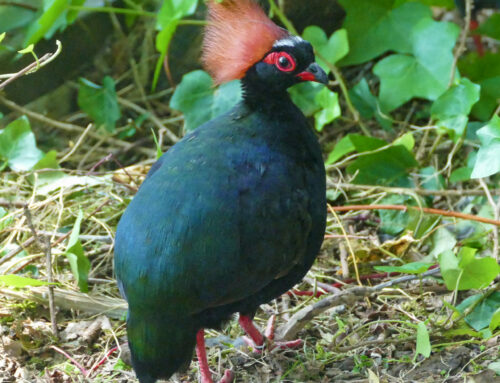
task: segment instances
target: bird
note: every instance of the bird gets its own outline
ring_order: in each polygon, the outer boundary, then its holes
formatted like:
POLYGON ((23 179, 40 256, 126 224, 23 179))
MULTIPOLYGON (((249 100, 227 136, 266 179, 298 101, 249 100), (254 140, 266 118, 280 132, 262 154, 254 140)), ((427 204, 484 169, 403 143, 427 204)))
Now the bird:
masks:
MULTIPOLYGON (((479 23, 477 17, 477 13, 482 9, 496 9, 500 10, 500 0, 473 0, 472 3, 471 15, 471 19, 469 27, 471 31, 477 30, 479 27, 479 23)), ((484 56, 484 49, 482 43, 480 34, 474 34, 473 37, 476 48, 479 56, 484 56)), ((463 18, 466 14, 466 0, 455 0, 455 4, 459 11, 463 18)))
MULTIPOLYGON (((327 74, 315 61, 314 51, 310 43, 276 25, 253 0, 208 0, 208 20, 204 35, 202 63, 217 85, 236 79, 241 80, 242 98, 230 111, 202 125, 185 135, 153 164, 145 180, 121 217, 115 236, 114 268, 119 290, 128 303, 127 334, 133 368, 140 383, 151 383, 167 378, 188 366, 196 349, 202 383, 213 383, 205 351, 204 328, 218 329, 238 312, 239 323, 256 348, 267 344, 266 338, 254 324, 253 319, 259 306, 285 293, 301 280, 315 261, 323 241, 326 223, 326 177, 321 149, 316 136, 302 112, 293 104, 287 90, 292 85, 307 81, 328 84, 327 74)), ((226 383, 233 381, 234 373, 228 369, 219 382, 226 383)))

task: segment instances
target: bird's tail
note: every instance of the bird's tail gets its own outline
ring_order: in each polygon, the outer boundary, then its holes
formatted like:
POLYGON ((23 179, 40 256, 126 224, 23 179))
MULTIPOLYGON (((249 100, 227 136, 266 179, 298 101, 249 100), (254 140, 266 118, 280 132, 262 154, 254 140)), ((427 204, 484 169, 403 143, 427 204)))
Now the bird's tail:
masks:
POLYGON ((158 379, 167 379, 174 373, 188 364, 192 358, 196 340, 196 329, 189 319, 172 318, 168 316, 163 316, 159 313, 148 317, 145 313, 135 313, 129 311, 127 322, 127 331, 133 366, 138 378, 141 383, 154 383, 158 379))

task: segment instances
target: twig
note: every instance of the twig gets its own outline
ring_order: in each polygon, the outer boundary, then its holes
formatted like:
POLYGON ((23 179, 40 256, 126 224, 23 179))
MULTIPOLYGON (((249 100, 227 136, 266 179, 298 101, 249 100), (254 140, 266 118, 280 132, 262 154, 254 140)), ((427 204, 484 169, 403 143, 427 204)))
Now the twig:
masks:
MULTIPOLYGON (((488 187, 485 182, 484 179, 480 178, 479 183, 485 192, 488 201, 492 208, 495 220, 499 220, 500 216, 499 207, 493 198, 490 192, 488 187)), ((498 228, 493 228, 493 255, 496 260, 498 260, 499 244, 499 237, 498 228)), ((500 205, 500 198, 499 203, 500 205)))
POLYGON ((345 241, 349 250, 349 252, 352 258, 355 271, 356 278, 359 285, 361 286, 362 284, 359 278, 359 271, 358 269, 356 256, 354 251, 348 238, 347 239, 347 234, 340 219, 336 213, 334 208, 329 204, 327 204, 327 206, 330 211, 335 217, 341 230, 341 231, 345 238, 345 241))
POLYGON ((400 283, 409 281, 436 274, 440 271, 439 267, 418 275, 412 275, 400 277, 387 282, 382 283, 373 287, 358 286, 342 291, 338 294, 330 295, 319 301, 302 309, 293 315, 289 321, 277 329, 276 334, 276 338, 280 340, 289 340, 294 338, 301 329, 315 317, 332 307, 343 304, 347 306, 352 305, 356 302, 369 296, 383 289, 400 283))
POLYGON ((416 339, 416 336, 409 336, 404 338, 396 338, 371 340, 369 341, 361 342, 351 346, 340 347, 335 350, 343 353, 356 349, 364 347, 377 345, 382 344, 390 344, 405 343, 417 340, 416 339))
POLYGON ((7 254, 4 256, 0 258, 0 265, 1 265, 9 261, 26 248, 35 242, 35 238, 34 237, 30 237, 29 239, 24 242, 16 249, 12 250, 7 254))
POLYGON ((85 129, 71 149, 64 157, 59 160, 59 164, 65 162, 68 158, 72 156, 81 144, 88 133, 93 126, 93 124, 88 124, 87 128, 85 128, 85 129))
POLYGON ((8 78, 4 81, 0 84, 0 90, 7 86, 9 84, 26 74, 32 73, 37 70, 53 61, 60 53, 62 49, 62 45, 59 40, 56 41, 57 47, 55 53, 48 53, 42 56, 39 60, 32 63, 27 66, 18 72, 16 73, 8 74, 4 75, 0 75, 0 78, 8 78))
MULTIPOLYGON (((57 318, 56 318, 54 298, 54 285, 51 284, 48 287, 48 291, 49 309, 52 329, 54 336, 58 338, 57 318)), ((52 269, 52 259, 50 237, 46 235, 45 240, 46 261, 47 277, 47 282, 52 283, 53 282, 52 269)))
MULTIPOLYGON (((382 191, 395 194, 417 194, 425 196, 453 196, 457 197, 470 196, 484 196, 484 192, 481 190, 431 190, 416 188, 410 188, 392 187, 372 185, 362 185, 343 183, 338 183, 328 178, 328 186, 346 190, 355 190, 378 191, 382 191)), ((489 192, 496 196, 500 196, 500 189, 494 189, 489 192)))
POLYGON ((344 206, 336 206, 332 207, 333 210, 345 212, 346 211, 374 210, 395 210, 406 211, 410 209, 413 209, 421 211, 425 213, 470 220, 498 226, 500 226, 500 221, 498 220, 491 219, 453 211, 448 211, 440 209, 410 206, 398 205, 348 205, 344 206))
POLYGON ((472 0, 465 0, 465 24, 462 30, 458 46, 454 54, 453 61, 450 73, 450 77, 448 85, 448 88, 451 87, 454 81, 457 64, 458 60, 465 50, 466 46, 466 40, 470 30, 470 26, 472 10, 472 0))
MULTIPOLYGON (((0 102, 7 106, 9 108, 27 116, 33 119, 54 127, 69 132, 81 134, 85 129, 80 126, 68 123, 61 122, 50 118, 23 107, 13 102, 2 97, 0 97, 0 102)), ((115 146, 121 147, 126 149, 133 144, 128 143, 115 138, 101 135, 90 130, 87 135, 97 140, 101 140, 115 146)), ((150 155, 155 154, 153 150, 138 147, 137 150, 144 154, 150 155)))
POLYGON ((28 204, 26 202, 18 201, 11 201, 3 199, 0 199, 0 206, 3 207, 10 208, 8 207, 23 208, 28 204))
POLYGON ((119 103, 124 106, 134 110, 139 113, 146 115, 151 122, 160 130, 165 131, 165 133, 171 141, 173 143, 179 142, 179 138, 170 130, 153 114, 145 109, 130 101, 119 97, 118 100, 119 103))

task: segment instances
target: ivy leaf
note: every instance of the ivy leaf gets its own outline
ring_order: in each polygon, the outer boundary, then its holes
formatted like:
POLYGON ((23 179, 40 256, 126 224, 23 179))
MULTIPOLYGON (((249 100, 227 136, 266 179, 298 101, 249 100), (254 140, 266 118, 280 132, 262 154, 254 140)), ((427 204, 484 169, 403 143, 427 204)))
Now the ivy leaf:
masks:
POLYGON ((500 170, 500 117, 494 116, 492 120, 485 126, 477 131, 477 135, 481 141, 481 145, 477 155, 475 164, 472 171, 471 178, 481 178, 490 176, 499 172, 500 170))
POLYGON ((414 27, 410 36, 412 56, 400 54, 391 55, 377 63, 373 71, 381 79, 380 93, 379 97, 382 110, 391 111, 413 98, 417 97, 434 100, 447 90, 453 59, 452 49, 459 32, 458 28, 454 23, 436 22, 432 20, 423 20, 414 27))
POLYGON ((396 145, 380 151, 361 156, 354 161, 347 169, 348 173, 352 174, 357 173, 357 175, 352 182, 358 184, 377 185, 393 185, 400 186, 400 184, 408 173, 410 169, 418 167, 418 163, 410 152, 403 145, 396 145))
POLYGON ((315 100, 317 104, 321 109, 316 113, 314 114, 315 122, 315 127, 317 131, 322 131, 325 125, 329 124, 341 115, 338 94, 332 91, 326 87, 325 87, 316 95, 315 100))
POLYGON ((388 144, 386 141, 372 137, 369 137, 357 134, 348 134, 339 141, 336 145, 334 149, 330 154, 326 162, 327 165, 334 163, 339 159, 345 155, 353 152, 357 152, 359 153, 374 150, 384 146, 388 144))
POLYGON ((445 190, 445 182, 444 177, 432 166, 421 168, 419 173, 421 180, 421 184, 422 188, 429 190, 445 190))
POLYGON ((493 281, 500 272, 500 268, 495 259, 489 257, 479 258, 475 257, 476 249, 464 247, 460 251, 458 259, 451 250, 445 251, 438 257, 441 269, 441 273, 448 289, 452 291, 456 289, 461 290, 478 289, 483 288, 493 281))
POLYGON ((68 260, 74 277, 81 291, 85 293, 88 292, 88 276, 90 269, 90 262, 84 254, 84 249, 79 239, 81 222, 83 218, 83 212, 80 210, 76 220, 74 224, 72 232, 70 236, 65 254, 68 260))
POLYGON ((103 85, 101 86, 93 83, 83 78, 79 80, 78 102, 79 107, 94 120, 97 126, 103 126, 108 132, 113 133, 115 130, 116 121, 121 117, 121 114, 117 99, 114 80, 110 76, 105 76, 103 80, 103 85))
POLYGON ((320 91, 324 88, 324 85, 318 83, 312 82, 302 82, 296 85, 295 85, 289 89, 289 93, 293 102, 301 109, 305 116, 309 117, 313 115, 321 109, 316 102, 316 97, 320 91))
POLYGON ((496 53, 486 52, 484 56, 479 57, 477 53, 473 52, 459 60, 458 66, 461 73, 469 78, 474 82, 481 86, 481 93, 480 100, 474 106, 472 110, 472 115, 477 118, 483 121, 487 121, 491 118, 492 114, 498 105, 498 99, 500 99, 500 53, 496 53))
POLYGON ((178 85, 170 101, 170 107, 184 113, 186 131, 190 131, 219 115, 231 109, 241 98, 241 91, 239 81, 233 81, 222 85, 218 88, 214 88, 212 80, 207 72, 200 70, 196 70, 183 76, 181 83, 178 85))
POLYGON ((480 86, 471 82, 470 80, 464 77, 456 84, 451 87, 434 102, 431 108, 431 116, 438 121, 438 126, 446 131, 455 142, 463 135, 468 121, 468 117, 474 104, 480 99, 480 86))
MULTIPOLYGON (((475 306, 473 310, 465 317, 465 321, 474 329, 478 331, 488 327, 492 322, 497 311, 500 306, 500 292, 495 291, 475 306)), ((457 306, 458 311, 462 313, 478 301, 484 297, 483 294, 477 294, 467 298, 457 306)))
POLYGON ((317 61, 327 74, 330 72, 330 67, 321 59, 325 59, 330 64, 334 65, 341 59, 347 55, 349 51, 349 47, 346 29, 340 29, 334 32, 330 38, 328 38, 325 32, 319 26, 308 26, 303 33, 303 38, 312 44, 316 52, 321 58, 318 57, 317 61))
POLYGON ((366 62, 388 51, 394 51, 402 53, 410 53, 412 49, 411 35, 415 25, 424 19, 431 20, 432 16, 430 8, 424 5, 414 2, 407 2, 399 6, 398 2, 394 0, 338 0, 347 13, 343 26, 347 31, 349 38, 350 53, 340 63, 340 65, 352 65, 366 62))
POLYGON ((24 116, 12 122, 4 129, 0 131, 0 170, 7 165, 14 171, 23 171, 30 170, 43 156, 43 152, 37 148, 34 134, 31 130, 29 120, 24 116))
POLYGON ((364 78, 349 91, 349 95, 351 98, 353 104, 363 118, 369 119, 375 116, 378 123, 382 126, 384 130, 391 130, 392 126, 392 121, 386 116, 382 114, 379 106, 379 102, 376 96, 373 95, 365 78, 364 78))
POLYGON ((500 40, 500 14, 496 13, 495 13, 489 17, 485 22, 481 23, 481 24, 477 30, 477 33, 490 37, 497 40, 500 40))

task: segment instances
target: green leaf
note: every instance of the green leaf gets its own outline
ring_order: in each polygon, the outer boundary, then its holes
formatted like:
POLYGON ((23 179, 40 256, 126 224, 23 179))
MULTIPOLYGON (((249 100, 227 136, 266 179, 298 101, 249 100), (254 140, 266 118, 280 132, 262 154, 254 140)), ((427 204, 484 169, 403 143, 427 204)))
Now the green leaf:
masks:
POLYGON ((471 175, 472 173, 472 169, 468 167, 462 167, 455 169, 451 174, 449 180, 452 183, 462 182, 465 181, 470 180, 471 175))
POLYGON ((472 110, 473 116, 483 121, 489 120, 492 116, 492 114, 498 105, 498 99, 500 99, 500 53, 496 53, 486 52, 484 56, 480 57, 475 52, 467 55, 459 61, 459 69, 462 74, 481 86, 481 91, 480 100, 474 106, 472 110))
POLYGON ((311 117, 322 108, 316 103, 316 97, 319 92, 324 88, 324 85, 313 82, 303 82, 293 86, 288 90, 292 100, 297 106, 301 109, 305 116, 311 117))
POLYGON ((427 271, 432 265, 431 263, 419 262, 413 262, 400 266, 375 266, 374 269, 378 271, 386 272, 390 273, 395 272, 410 274, 421 274, 427 271))
POLYGON ((361 156, 354 161, 347 169, 348 173, 353 174, 357 172, 357 175, 352 182, 357 184, 378 185, 399 185, 398 182, 407 175, 410 169, 418 167, 418 163, 410 152, 401 144, 396 146, 392 146, 384 150, 361 156))
POLYGON ((54 284, 51 283, 35 279, 23 277, 17 275, 11 274, 6 275, 0 275, 0 285, 4 285, 9 287, 20 288, 31 286, 44 286, 54 284))
POLYGON ((469 297, 462 302, 456 307, 461 314, 474 305, 475 305, 474 309, 465 317, 465 321, 474 329, 477 331, 488 328, 500 306, 500 292, 495 291, 484 299, 478 304, 476 304, 479 300, 483 298, 483 294, 477 294, 469 297))
POLYGON ((379 105, 378 99, 373 95, 365 78, 364 78, 349 91, 349 95, 353 104, 363 118, 371 118, 375 116, 376 119, 383 128, 383 129, 388 131, 392 129, 392 122, 390 118, 382 114, 379 105))
POLYGON ((496 374, 496 375, 500 376, 500 361, 495 361, 497 362, 492 362, 488 364, 487 368, 495 372, 496 374))
POLYGON ((241 91, 239 81, 233 81, 222 85, 218 88, 214 88, 211 77, 205 72, 201 70, 196 70, 183 76, 182 82, 178 85, 170 101, 170 107, 184 113, 185 123, 185 129, 189 131, 193 130, 204 123, 229 110, 241 99, 241 91))
POLYGON ((373 71, 380 78, 381 82, 379 99, 382 111, 391 111, 413 98, 418 97, 430 100, 435 100, 447 89, 453 60, 452 50, 459 32, 458 27, 454 24, 429 20, 423 20, 414 27, 410 37, 412 56, 400 54, 395 54, 383 59, 375 65, 373 71))
POLYGON ((476 249, 464 247, 460 251, 458 259, 452 251, 448 250, 440 254, 438 258, 441 268, 441 273, 446 285, 449 290, 463 290, 484 288, 488 285, 497 277, 500 272, 500 267, 492 257, 476 258, 475 255, 476 249))
POLYGON ((315 99, 316 103, 320 106, 320 110, 314 114, 315 122, 315 127, 317 131, 322 131, 325 125, 329 124, 341 115, 338 94, 330 90, 326 86, 316 95, 315 99))
POLYGON ((417 326, 417 330, 416 351, 416 356, 420 354, 426 358, 430 357, 431 351, 431 347, 429 334, 424 322, 419 322, 417 326))
POLYGON ((492 332, 497 329, 496 328, 500 327, 500 308, 498 308, 494 313, 492 317, 489 326, 489 328, 492 332))
POLYGON ((432 15, 429 7, 413 2, 408 2, 396 8, 395 0, 338 0, 347 13, 343 26, 348 31, 350 51, 346 58, 341 61, 340 65, 351 65, 366 62, 388 51, 394 51, 404 53, 410 53, 412 49, 411 35, 415 25, 422 20, 431 20, 432 15))
POLYGON ((186 16, 191 15, 195 12, 198 4, 198 0, 164 0, 160 9, 157 15, 157 19, 156 26, 159 32, 156 38, 156 48, 160 55, 157 61, 154 74, 152 88, 155 90, 164 60, 168 54, 170 43, 181 19, 186 16))
POLYGON ((65 254, 68 260, 74 277, 79 287, 82 292, 88 292, 88 276, 90 269, 90 263, 88 259, 84 254, 84 249, 79 239, 81 222, 83 218, 83 212, 80 210, 76 220, 74 224, 72 232, 69 239, 65 254))
POLYGON ((476 32, 482 35, 488 36, 496 40, 500 40, 500 13, 495 13, 490 16, 487 20, 480 25, 476 32))
POLYGON ((170 43, 174 35, 178 25, 178 20, 172 20, 170 24, 166 25, 157 35, 155 44, 157 51, 161 54, 157 61, 156 65, 153 80, 152 87, 153 91, 156 87, 159 76, 163 67, 164 60, 168 54, 170 43))
POLYGON ((47 1, 44 1, 44 10, 40 17, 33 23, 31 25, 28 30, 26 35, 25 46, 30 45, 28 44, 36 43, 44 37, 54 26, 62 14, 66 11, 69 4, 69 0, 51 0, 47 1))
POLYGON ((445 186, 445 181, 443 176, 433 167, 429 166, 421 169, 419 173, 421 180, 421 184, 422 188, 429 190, 444 190, 445 186))
POLYGON ((431 116, 438 121, 437 125, 445 130, 452 139, 456 142, 463 135, 468 121, 468 117, 474 104, 476 104, 480 97, 480 86, 471 82, 470 80, 464 77, 456 84, 451 87, 434 102, 431 108, 431 116))
MULTIPOLYGON (((31 130, 29 120, 24 116, 12 122, 4 129, 0 131, 0 161, 5 162, 13 171, 24 171, 29 170, 42 158, 43 154, 37 147, 35 137, 31 130)), ((2 167, 0 163, 0 171, 2 167)))
POLYGON ((452 250, 455 246, 457 241, 450 231, 443 227, 439 227, 433 234, 431 238, 432 242, 430 256, 437 257, 444 252, 452 250))
POLYGON ((196 10, 198 4, 198 0, 164 0, 160 9, 157 16, 157 28, 162 29, 169 25, 173 20, 179 20, 184 17, 193 14, 196 10))
POLYGON ((29 25, 33 22, 37 15, 37 13, 31 10, 18 7, 1 6, 0 9, 0 20, 1 30, 5 33, 17 28, 25 27, 29 25))
POLYGON ((500 117, 494 116, 492 120, 488 124, 477 131, 477 135, 481 141, 481 145, 477 155, 475 164, 470 178, 481 178, 490 176, 499 172, 500 170, 500 117))
POLYGON ((358 153, 375 150, 381 147, 388 145, 388 143, 380 139, 365 136, 357 134, 348 134, 339 141, 336 145, 334 149, 330 154, 326 162, 327 165, 334 163, 339 159, 345 155, 354 152, 358 152, 358 153))
POLYGON ((431 108, 431 116, 436 119, 442 120, 444 119, 461 115, 468 115, 470 112, 474 104, 479 100, 480 90, 480 86, 471 82, 470 80, 464 77, 460 79, 459 83, 452 86, 434 102, 431 108))
MULTIPOLYGON (((66 176, 65 172, 58 170, 49 171, 39 172, 36 179, 38 183, 37 184, 37 188, 53 183, 57 181, 66 176)), ((47 153, 46 153, 44 157, 37 162, 33 168, 33 170, 48 169, 59 169, 59 166, 57 158, 57 152, 53 150, 47 153)), ((34 175, 30 177, 30 182, 34 183, 35 179, 34 175)))
MULTIPOLYGON (((380 218, 380 229, 381 231, 393 236, 397 235, 403 231, 407 226, 409 218, 408 213, 403 211, 393 210, 377 210, 378 214, 380 218)), ((407 203, 410 198, 406 195, 392 194, 387 197, 382 199, 379 203, 388 205, 395 204, 403 204, 407 203)))
POLYGON ((400 145, 404 146, 407 150, 411 152, 413 150, 415 143, 415 141, 412 133, 409 132, 397 138, 393 143, 393 145, 400 145))
POLYGON ((89 81, 83 78, 80 78, 78 96, 78 105, 84 112, 88 114, 90 118, 94 120, 97 126, 103 126, 108 132, 113 133, 115 130, 116 121, 121 117, 121 114, 117 99, 114 80, 110 76, 105 76, 103 80, 103 85, 100 86, 89 81))
POLYGON ((303 38, 312 44, 318 56, 322 57, 316 60, 326 73, 330 73, 330 67, 321 59, 325 59, 329 64, 334 65, 341 59, 347 55, 349 51, 349 46, 347 37, 347 33, 345 29, 339 29, 328 39, 325 32, 319 26, 308 26, 303 33, 303 38))

